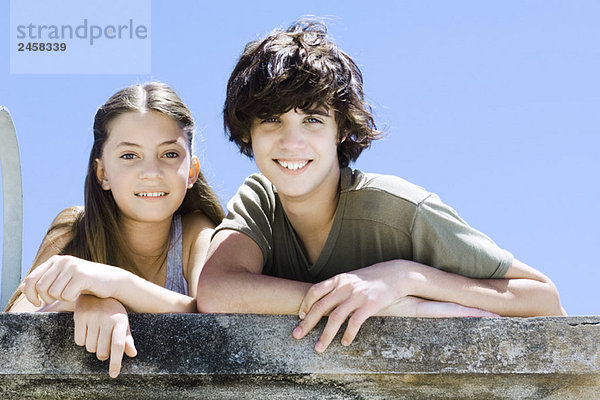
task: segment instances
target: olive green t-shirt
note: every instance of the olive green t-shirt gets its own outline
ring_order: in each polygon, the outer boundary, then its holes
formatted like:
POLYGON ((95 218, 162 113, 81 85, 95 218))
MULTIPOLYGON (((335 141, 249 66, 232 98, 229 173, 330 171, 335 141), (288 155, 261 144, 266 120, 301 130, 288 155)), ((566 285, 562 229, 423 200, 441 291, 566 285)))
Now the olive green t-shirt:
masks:
POLYGON ((393 259, 411 260, 447 271, 475 278, 502 278, 514 259, 510 253, 500 248, 487 236, 471 227, 457 215, 453 209, 441 202, 438 196, 395 176, 364 173, 344 167, 341 171, 339 201, 331 230, 321 254, 314 264, 310 264, 303 246, 286 215, 274 186, 261 173, 249 176, 228 204, 228 215, 215 230, 231 229, 244 233, 256 242, 263 254, 263 274, 295 280, 315 283, 339 274, 393 259))

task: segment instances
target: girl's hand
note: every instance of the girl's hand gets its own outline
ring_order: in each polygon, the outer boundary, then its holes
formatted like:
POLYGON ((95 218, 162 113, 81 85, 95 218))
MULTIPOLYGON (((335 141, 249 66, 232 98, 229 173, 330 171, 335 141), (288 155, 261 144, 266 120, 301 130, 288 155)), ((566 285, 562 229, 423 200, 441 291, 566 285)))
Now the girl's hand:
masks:
POLYGON ((46 304, 50 304, 57 300, 75 302, 80 294, 92 294, 100 298, 111 297, 117 285, 117 281, 125 278, 126 271, 119 268, 92 262, 71 256, 61 255, 54 255, 31 272, 24 280, 19 288, 33 305, 41 306, 40 297, 46 304))
POLYGON ((116 378, 120 372, 123 353, 133 358, 138 354, 134 345, 134 341, 130 331, 127 313, 123 305, 113 298, 102 299, 89 295, 81 295, 77 300, 75 305, 74 318, 75 327, 74 332, 75 343, 80 346, 85 346, 88 352, 95 353, 97 358, 102 361, 107 360, 110 356, 109 374, 112 378, 116 378))

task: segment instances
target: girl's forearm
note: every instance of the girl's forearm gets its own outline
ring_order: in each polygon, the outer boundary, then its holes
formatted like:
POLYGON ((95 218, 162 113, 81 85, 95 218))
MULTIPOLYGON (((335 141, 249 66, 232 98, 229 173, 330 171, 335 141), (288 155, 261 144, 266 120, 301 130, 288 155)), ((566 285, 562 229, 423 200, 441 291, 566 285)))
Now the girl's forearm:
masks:
POLYGON ((109 297, 113 297, 134 312, 145 313, 187 313, 196 312, 196 304, 195 299, 189 296, 177 293, 148 281, 125 270, 124 278, 120 279, 109 297))
POLYGON ((57 300, 49 304, 46 304, 42 302, 42 306, 36 306, 30 303, 25 296, 26 295, 21 294, 13 304, 9 310, 6 311, 11 312, 72 312, 74 309, 74 304, 70 302, 66 301, 57 300))

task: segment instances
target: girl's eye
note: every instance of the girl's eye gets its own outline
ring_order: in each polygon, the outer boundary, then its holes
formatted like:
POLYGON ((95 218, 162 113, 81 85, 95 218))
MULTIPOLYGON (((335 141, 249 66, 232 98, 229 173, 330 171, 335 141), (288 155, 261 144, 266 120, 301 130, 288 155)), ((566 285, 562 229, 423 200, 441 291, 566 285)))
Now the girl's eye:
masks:
POLYGON ((261 123, 274 123, 279 122, 279 118, 274 116, 273 117, 269 117, 264 119, 262 119, 261 123))
POLYGON ((128 153, 121 155, 121 157, 120 158, 129 160, 137 158, 137 155, 136 155, 132 153, 128 153))
POLYGON ((179 157, 179 154, 176 152, 168 152, 164 154, 163 157, 168 158, 175 158, 179 157))

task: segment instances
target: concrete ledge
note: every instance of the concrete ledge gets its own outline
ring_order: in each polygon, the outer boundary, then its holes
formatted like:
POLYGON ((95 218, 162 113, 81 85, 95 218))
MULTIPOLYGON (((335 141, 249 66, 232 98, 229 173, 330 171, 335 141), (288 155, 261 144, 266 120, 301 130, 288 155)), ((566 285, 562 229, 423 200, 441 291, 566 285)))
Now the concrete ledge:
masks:
POLYGON ((290 335, 299 320, 293 316, 174 314, 166 315, 140 314, 129 316, 139 355, 134 359, 125 358, 121 376, 113 381, 107 374, 108 365, 74 344, 72 315, 65 313, 41 314, 0 314, 0 398, 202 398, 370 398, 443 399, 449 398, 522 399, 591 399, 600 397, 600 317, 478 319, 474 318, 452 319, 375 318, 366 322, 354 344, 347 349, 339 344, 340 335, 325 354, 319 355, 312 350, 318 336, 315 331, 302 341, 295 341, 290 335))

